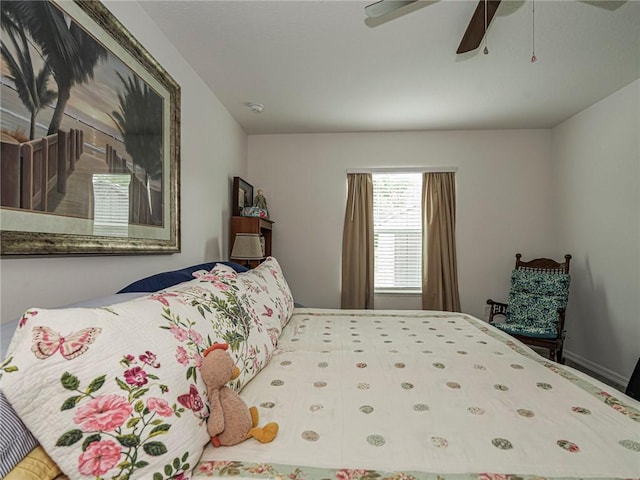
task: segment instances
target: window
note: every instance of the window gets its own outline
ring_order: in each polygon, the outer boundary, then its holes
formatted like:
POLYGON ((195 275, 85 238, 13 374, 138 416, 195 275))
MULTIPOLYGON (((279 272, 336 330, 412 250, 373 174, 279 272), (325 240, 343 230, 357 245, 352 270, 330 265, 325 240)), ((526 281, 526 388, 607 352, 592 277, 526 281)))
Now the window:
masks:
POLYGON ((422 241, 421 201, 422 191, 422 173, 373 173, 374 255, 375 270, 374 275, 374 285, 376 292, 387 291, 421 291, 422 277, 421 273, 422 241))

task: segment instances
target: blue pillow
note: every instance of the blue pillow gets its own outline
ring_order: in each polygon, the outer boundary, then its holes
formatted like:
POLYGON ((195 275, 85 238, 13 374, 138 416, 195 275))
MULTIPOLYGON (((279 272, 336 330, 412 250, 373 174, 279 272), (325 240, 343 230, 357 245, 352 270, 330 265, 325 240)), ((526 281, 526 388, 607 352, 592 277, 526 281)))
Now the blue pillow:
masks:
POLYGON ((199 270, 205 270, 209 271, 218 263, 229 266, 237 272, 244 272, 249 269, 239 264, 232 262, 209 262, 184 268, 179 270, 164 272, 153 275, 136 281, 128 285, 116 293, 145 292, 155 292, 193 279, 192 273, 199 270))

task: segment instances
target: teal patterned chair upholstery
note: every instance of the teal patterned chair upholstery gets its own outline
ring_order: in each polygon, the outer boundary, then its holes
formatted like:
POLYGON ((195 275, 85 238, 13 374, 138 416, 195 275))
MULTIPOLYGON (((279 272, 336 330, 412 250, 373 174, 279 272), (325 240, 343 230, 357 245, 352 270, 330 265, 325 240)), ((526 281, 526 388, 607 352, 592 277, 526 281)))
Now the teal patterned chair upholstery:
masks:
POLYGON ((560 263, 546 258, 539 258, 526 262, 521 260, 521 254, 516 254, 516 267, 511 273, 511 286, 507 304, 488 299, 487 303, 490 307, 489 323, 527 344, 549 349, 550 359, 563 363, 563 343, 565 335, 564 326, 565 315, 568 299, 570 282, 569 267, 571 255, 565 255, 565 262, 560 263), (505 322, 494 322, 496 316, 505 316, 505 322))

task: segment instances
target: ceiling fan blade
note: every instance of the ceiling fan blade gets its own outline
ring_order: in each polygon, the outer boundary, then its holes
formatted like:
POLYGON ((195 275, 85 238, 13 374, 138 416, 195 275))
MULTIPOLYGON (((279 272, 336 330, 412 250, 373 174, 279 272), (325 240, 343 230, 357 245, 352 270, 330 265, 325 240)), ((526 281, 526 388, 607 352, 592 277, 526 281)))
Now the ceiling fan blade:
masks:
POLYGON ((477 49, 480 45, 485 34, 485 2, 487 7, 486 25, 489 26, 495 14, 497 9, 502 0, 480 0, 469 23, 462 39, 456 53, 459 54, 468 52, 477 49))
POLYGON ((612 11, 617 9, 627 2, 624 0, 579 0, 584 3, 601 8, 612 11))
POLYGON ((380 0, 372 4, 365 6, 365 14, 370 18, 377 18, 387 14, 397 9, 416 2, 418 0, 380 0))
POLYGON ((367 15, 364 22, 367 26, 373 28, 381 25, 400 17, 413 12, 437 2, 441 0, 381 0, 364 8, 367 15))

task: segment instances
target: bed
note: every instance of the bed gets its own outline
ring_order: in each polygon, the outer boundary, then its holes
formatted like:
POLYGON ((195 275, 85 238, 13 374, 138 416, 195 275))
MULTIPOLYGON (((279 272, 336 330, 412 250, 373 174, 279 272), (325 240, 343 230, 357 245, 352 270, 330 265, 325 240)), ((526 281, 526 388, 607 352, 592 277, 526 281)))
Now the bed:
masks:
POLYGON ((574 369, 548 361, 513 338, 477 318, 459 313, 420 311, 360 311, 296 308, 277 260, 270 259, 256 269, 240 273, 224 265, 193 272, 195 279, 106 307, 27 311, 24 332, 17 332, 8 353, 19 372, 4 373, 0 385, 19 416, 69 478, 199 479, 212 477, 314 479, 549 479, 640 479, 640 403, 574 369), (233 385, 248 405, 258 406, 261 423, 277 421, 281 428, 274 442, 263 445, 252 439, 231 447, 213 448, 206 434, 206 393, 198 378, 198 352, 208 344, 236 340, 232 352, 244 373, 233 385), (69 360, 57 351, 41 359, 35 344, 45 328, 63 331, 73 324, 73 331, 86 330, 82 353, 69 360), (100 397, 117 404, 100 426, 88 407, 100 397), (125 339, 121 349, 100 347, 117 344, 109 322, 117 322, 116 332, 138 327, 138 338, 125 339), (109 361, 116 366, 113 374, 106 371, 109 361))

